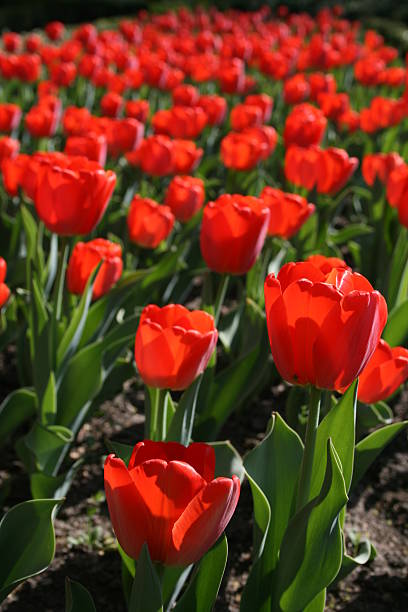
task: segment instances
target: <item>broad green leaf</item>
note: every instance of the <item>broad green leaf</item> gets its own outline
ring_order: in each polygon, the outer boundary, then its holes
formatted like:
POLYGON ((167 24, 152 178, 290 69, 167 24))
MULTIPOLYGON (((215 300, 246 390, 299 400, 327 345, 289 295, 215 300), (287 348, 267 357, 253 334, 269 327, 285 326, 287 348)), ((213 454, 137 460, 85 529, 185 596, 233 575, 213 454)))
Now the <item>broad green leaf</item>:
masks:
POLYGON ((118 457, 122 459, 127 466, 129 463, 134 446, 121 443, 115 441, 107 440, 106 445, 109 451, 114 453, 118 457))
POLYGON ((353 489, 377 457, 390 442, 402 431, 407 427, 408 421, 404 421, 385 426, 373 432, 357 443, 355 450, 354 468, 352 484, 353 489))
POLYGON ((65 612, 96 612, 96 608, 92 598, 88 590, 79 583, 70 579, 71 578, 66 577, 65 584, 65 612))
POLYGON ((357 545, 357 549, 355 557, 345 554, 344 554, 341 567, 335 581, 337 583, 344 579, 348 575, 358 566, 367 564, 368 562, 373 560, 376 556, 376 549, 368 539, 364 537, 357 545))
POLYGON ((9 394, 5 399, 0 406, 0 446, 7 441, 16 429, 24 422, 35 414, 36 408, 36 395, 33 390, 26 388, 21 388, 9 394))
POLYGON ((221 441, 211 442, 210 445, 214 448, 216 460, 215 471, 215 477, 219 477, 223 476, 228 477, 232 477, 232 475, 236 475, 242 483, 245 475, 242 458, 229 440, 225 441, 221 441))
POLYGON ((403 294, 403 287, 406 286, 406 280, 405 276, 408 272, 407 266, 408 262, 408 250, 407 229, 402 227, 396 244, 393 253, 390 266, 390 275, 388 288, 387 301, 388 306, 391 312, 395 307, 400 305, 408 296, 403 294))
POLYGON ((193 429, 198 394, 202 378, 201 374, 184 392, 179 402, 174 415, 170 423, 170 426, 166 438, 167 441, 176 441, 186 446, 190 443, 193 429))
POLYGON ((206 554, 199 563, 198 568, 183 595, 174 608, 174 612, 211 612, 214 606, 225 569, 228 553, 228 548, 226 536, 224 534, 213 547, 206 554))
POLYGON ((132 588, 129 606, 129 612, 163 612, 162 597, 160 583, 155 569, 150 557, 147 545, 144 543, 136 565, 135 577, 132 588))
POLYGON ((332 582, 340 569, 343 551, 343 543, 339 520, 339 516, 348 499, 339 459, 330 438, 327 443, 326 473, 319 495, 302 508, 290 521, 282 542, 277 571, 277 587, 275 593, 276 600, 271 610, 279 610, 279 604, 282 612, 301 612, 325 588, 332 582))
POLYGON ((312 499, 319 494, 325 476, 326 466, 326 451, 328 440, 330 437, 335 448, 341 463, 343 475, 347 492, 350 487, 353 470, 353 466, 355 438, 355 428, 357 397, 357 381, 355 381, 346 392, 336 405, 331 408, 318 427, 314 454, 311 485, 309 500, 312 499))
POLYGON ((326 596, 326 589, 324 589, 305 607, 304 612, 324 612, 325 608, 326 596))
POLYGON ((303 445, 299 437, 284 421, 278 413, 273 413, 265 438, 257 447, 248 453, 244 460, 244 465, 250 481, 253 498, 255 518, 254 530, 254 548, 260 559, 255 563, 245 587, 242 599, 242 611, 254 609, 265 612, 271 608, 272 575, 278 562, 280 545, 290 519, 293 513, 299 473, 303 452, 303 445), (270 520, 267 522, 267 512, 264 495, 269 506, 270 520))
POLYGON ((55 550, 55 538, 53 524, 54 510, 63 500, 43 499, 26 501, 15 506, 5 514, 0 523, 0 548, 3 552, 0 556, 0 602, 4 599, 20 582, 45 570, 53 559, 55 550))
POLYGON ((26 448, 33 456, 33 460, 37 471, 43 472, 47 475, 51 476, 55 475, 60 463, 61 450, 73 441, 73 436, 72 431, 63 426, 55 425, 45 426, 36 421, 29 433, 24 436, 23 441, 26 448))
POLYGON ((378 402, 375 404, 367 404, 359 403, 357 411, 357 423, 359 428, 365 430, 386 424, 390 424, 393 419, 393 414, 391 408, 384 402, 378 402))
POLYGON ((388 317, 387 323, 383 333, 383 338, 393 347, 403 344, 408 335, 408 298, 391 311, 388 317))
POLYGON ((33 217, 24 204, 21 208, 21 213, 26 239, 27 257, 32 260, 34 259, 36 253, 37 235, 37 225, 33 217))
POLYGON ((328 239, 335 244, 343 244, 350 240, 362 235, 370 234, 373 232, 373 228, 368 225, 361 223, 355 224, 349 224, 345 227, 339 230, 335 230, 329 231, 328 239))
POLYGON ((40 472, 35 472, 30 475, 30 488, 33 499, 50 498, 61 498, 66 496, 68 492, 79 467, 83 464, 83 460, 79 459, 72 465, 68 471, 56 476, 50 476, 40 472))
POLYGON ((40 414, 40 418, 43 425, 50 425, 54 422, 57 409, 56 389, 54 372, 51 370, 47 386, 44 393, 41 404, 40 414))

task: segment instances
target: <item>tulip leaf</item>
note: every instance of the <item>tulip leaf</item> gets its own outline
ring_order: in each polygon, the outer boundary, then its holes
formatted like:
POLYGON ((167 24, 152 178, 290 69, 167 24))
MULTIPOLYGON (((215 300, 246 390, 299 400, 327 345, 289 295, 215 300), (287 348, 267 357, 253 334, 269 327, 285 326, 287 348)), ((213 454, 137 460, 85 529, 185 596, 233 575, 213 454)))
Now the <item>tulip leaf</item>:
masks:
POLYGON ((242 483, 245 475, 242 458, 229 440, 225 441, 221 441, 211 442, 210 445, 214 448, 216 460, 215 471, 215 478, 220 477, 232 477, 232 475, 236 475, 242 483))
POLYGON ((364 538, 356 544, 357 551, 356 549, 355 558, 347 554, 344 554, 341 567, 335 581, 337 583, 344 579, 348 575, 357 567, 366 564, 374 559, 377 553, 375 548, 367 538, 364 538))
POLYGON ((403 344, 408 335, 408 298, 397 306, 390 312, 383 335, 384 340, 389 343, 393 347, 403 344))
POLYGON ((85 288, 78 305, 74 312, 69 325, 64 334, 58 347, 57 354, 57 369, 61 368, 63 361, 67 361, 75 352, 80 341, 85 324, 92 298, 94 283, 99 270, 104 262, 100 261, 93 271, 88 280, 85 288))
POLYGON ((26 388, 21 388, 9 394, 0 405, 0 446, 6 441, 21 424, 35 414, 36 408, 36 395, 33 390, 26 388))
POLYGON ((55 550, 55 537, 53 525, 54 510, 63 500, 42 499, 40 500, 30 500, 19 504, 11 508, 3 517, 0 523, 0 550, 4 551, 0 558, 0 602, 4 599, 20 582, 45 570, 53 559, 55 550))
POLYGON ((79 459, 73 464, 68 471, 56 476, 50 476, 41 472, 35 472, 30 475, 30 488, 33 499, 50 498, 60 498, 65 497, 79 468, 83 464, 83 460, 79 459))
POLYGON ((349 490, 352 478, 355 440, 355 428, 357 397, 357 380, 349 388, 336 405, 331 407, 329 411, 320 424, 317 431, 316 441, 313 462, 311 486, 309 500, 319 494, 325 476, 326 466, 326 452, 327 442, 330 437, 341 463, 343 475, 347 491, 349 490))
POLYGON ((37 225, 33 217, 25 205, 20 208, 21 212, 21 216, 24 228, 25 235, 26 239, 26 245, 27 257, 32 260, 34 259, 36 251, 37 237, 37 225))
POLYGON ((26 464, 29 456, 29 465, 26 465, 29 471, 38 471, 43 472, 47 475, 54 476, 59 466, 60 462, 61 450, 73 441, 73 434, 68 428, 58 425, 45 426, 37 421, 28 433, 20 441, 19 447, 21 456, 22 447, 24 447, 22 458, 26 464))
POLYGON ((353 489, 361 479, 372 463, 388 444, 402 431, 407 427, 408 421, 404 421, 385 426, 373 432, 358 442, 355 448, 355 463, 352 484, 353 489))
POLYGON ((228 555, 228 547, 225 533, 210 550, 206 554, 201 560, 193 576, 184 593, 174 608, 174 612, 211 612, 214 606, 220 586, 225 569, 228 555))
POLYGON ((243 593, 241 607, 243 612, 255 609, 263 612, 269 610, 271 606, 272 575, 277 565, 280 546, 288 524, 293 513, 299 472, 303 453, 303 445, 298 435, 285 422, 278 413, 273 413, 266 435, 260 444, 246 455, 244 464, 251 487, 254 506, 254 547, 256 559, 243 593))
POLYGON ((329 230, 328 240, 332 242, 337 245, 341 245, 357 237, 364 235, 370 234, 374 231, 373 228, 366 224, 360 223, 353 224, 347 224, 347 226, 339 230, 329 230))
POLYGON ((408 251, 407 230, 401 228, 398 239, 393 252, 390 267, 390 274, 387 298, 387 303, 390 310, 392 312, 394 308, 399 306, 406 297, 406 289, 408 270, 408 251))
POLYGON ((197 399, 202 379, 202 375, 200 375, 184 392, 179 402, 174 415, 170 423, 169 429, 167 433, 166 440, 179 442, 186 446, 190 443, 193 429, 195 415, 196 411, 197 399))
POLYGON ((324 612, 325 608, 326 596, 326 589, 324 589, 305 607, 303 612, 324 612))
POLYGON ((133 446, 121 443, 115 441, 107 440, 106 445, 109 451, 114 453, 118 457, 123 460, 127 467, 128 466, 131 456, 134 447, 133 446))
POLYGON ((393 419, 393 413, 390 407, 384 402, 378 402, 375 404, 365 404, 361 403, 358 405, 357 416, 357 421, 359 428, 363 428, 365 430, 386 424, 390 424, 393 419))
POLYGON ((41 421, 43 425, 50 425, 54 422, 57 409, 56 387, 55 380, 54 372, 51 370, 49 377, 48 383, 42 398, 40 414, 41 421))
POLYGON ((65 612, 96 612, 96 608, 92 598, 88 590, 79 583, 70 579, 71 578, 66 577, 65 584, 65 612))
POLYGON ((162 612, 163 608, 160 582, 153 564, 150 557, 147 545, 143 544, 136 566, 135 575, 132 588, 129 605, 129 612, 162 612))
POLYGON ((339 520, 339 516, 348 499, 339 459, 330 438, 327 442, 326 469, 323 483, 319 494, 296 513, 289 523, 282 542, 277 570, 277 578, 273 610, 282 610, 282 612, 300 612, 317 597, 320 592, 332 582, 340 569, 343 551, 343 543, 339 520))

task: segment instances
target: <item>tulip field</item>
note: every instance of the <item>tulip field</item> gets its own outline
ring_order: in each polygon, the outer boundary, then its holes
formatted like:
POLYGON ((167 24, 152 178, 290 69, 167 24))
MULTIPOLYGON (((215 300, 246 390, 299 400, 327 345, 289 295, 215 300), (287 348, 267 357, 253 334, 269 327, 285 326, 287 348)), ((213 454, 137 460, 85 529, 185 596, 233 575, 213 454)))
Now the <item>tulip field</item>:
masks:
POLYGON ((0 36, 0 605, 5 612, 298 612, 407 610, 408 495, 407 490, 408 258, 408 59, 378 31, 344 13, 341 5, 308 13, 264 6, 254 11, 186 7, 157 11, 140 10, 127 17, 74 25, 53 21, 40 30, 18 33, 4 30, 0 36))

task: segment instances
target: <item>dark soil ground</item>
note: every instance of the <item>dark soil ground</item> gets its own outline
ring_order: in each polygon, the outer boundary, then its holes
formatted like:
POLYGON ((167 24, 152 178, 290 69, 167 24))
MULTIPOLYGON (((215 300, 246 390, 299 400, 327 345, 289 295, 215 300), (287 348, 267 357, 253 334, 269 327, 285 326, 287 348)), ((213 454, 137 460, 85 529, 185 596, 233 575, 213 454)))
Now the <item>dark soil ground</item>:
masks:
MULTIPOLYGON (((122 393, 113 400, 102 405, 99 411, 81 431, 78 443, 71 453, 72 459, 85 458, 84 464, 80 469, 55 522, 57 545, 55 558, 47 572, 27 581, 12 593, 0 609, 5 612, 62 612, 64 608, 64 581, 67 576, 82 583, 92 593, 98 612, 127 612, 122 595, 120 558, 116 550, 103 492, 103 458, 107 452, 105 442, 107 438, 132 445, 143 437, 143 393, 134 381, 129 381, 122 393)), ((328 594, 327 610, 357 612, 406 612, 408 608, 407 576, 408 572, 408 453, 406 435, 402 434, 390 446, 370 469, 351 499, 345 529, 370 537, 378 552, 375 561, 357 570, 328 594)), ((250 565, 252 504, 249 486, 245 482, 237 510, 227 530, 230 552, 226 571, 215 610, 235 612, 239 610, 240 597, 250 565)), ((283 385, 267 392, 268 399, 254 401, 246 412, 232 417, 223 431, 221 438, 229 438, 241 454, 250 449, 261 439, 271 413, 272 403, 281 403, 283 385)), ((10 506, 29 497, 27 480, 11 446, 2 451, 0 462, 0 481, 12 476, 10 494, 5 503, 10 506)), ((0 388, 8 392, 15 382, 4 358, 0 366, 0 388)), ((408 393, 405 393, 395 410, 398 419, 407 414, 408 393)))

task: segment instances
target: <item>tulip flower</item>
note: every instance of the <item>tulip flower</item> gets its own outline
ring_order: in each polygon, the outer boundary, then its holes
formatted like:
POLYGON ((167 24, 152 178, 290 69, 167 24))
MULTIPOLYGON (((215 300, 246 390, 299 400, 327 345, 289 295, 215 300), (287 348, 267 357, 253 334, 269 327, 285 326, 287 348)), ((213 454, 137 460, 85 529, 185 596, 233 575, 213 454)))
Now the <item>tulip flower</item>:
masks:
POLYGON ((217 540, 224 530, 231 518, 238 502, 240 491, 240 480, 235 476, 214 478, 215 466, 215 452, 208 444, 196 443, 186 447, 173 442, 164 443, 146 440, 135 445, 128 467, 120 459, 111 454, 106 458, 104 470, 105 490, 110 515, 114 530, 121 546, 130 557, 138 559, 143 543, 147 543, 152 560, 166 565, 185 566, 198 561, 217 540))
POLYGON ((188 176, 176 176, 171 181, 168 187, 165 198, 165 203, 171 210, 176 218, 182 222, 187 222, 200 210, 204 203, 205 195, 204 184, 201 179, 188 176))
POLYGON ((139 100, 130 100, 125 103, 125 113, 126 117, 133 118, 143 123, 145 123, 149 114, 149 101, 141 99, 139 100))
POLYGON ((20 143, 18 140, 8 137, 0 138, 0 169, 2 168, 3 162, 7 159, 14 159, 18 154, 20 147, 20 143))
POLYGON ((364 156, 361 168, 364 180, 370 186, 374 185, 376 179, 383 183, 387 183, 388 178, 393 170, 403 165, 405 160, 397 153, 375 153, 373 154, 368 154, 364 156))
POLYGON ((116 175, 111 171, 106 171, 97 163, 82 157, 67 157, 63 162, 44 158, 40 164, 34 201, 37 214, 49 230, 64 236, 89 234, 99 222, 105 211, 114 189, 116 181, 116 175))
POLYGON ((207 116, 205 112, 201 107, 176 106, 171 109, 161 110, 157 111, 152 118, 152 125, 156 134, 162 134, 181 139, 193 139, 198 137, 207 124, 207 116))
POLYGON ((145 138, 134 152, 126 154, 126 159, 133 165, 140 165, 143 172, 156 176, 164 176, 173 173, 174 169, 174 150, 173 143, 169 137, 161 135, 156 135, 145 138))
POLYGON ((283 135, 286 148, 294 144, 304 147, 312 145, 318 145, 323 138, 327 123, 327 120, 321 110, 307 103, 296 105, 286 119, 283 135))
POLYGON ((5 281, 7 270, 7 265, 5 260, 0 256, 0 308, 6 303, 8 299, 10 294, 10 290, 6 284, 5 285, 5 281))
POLYGON ((33 136, 37 138, 49 137, 54 135, 58 126, 59 114, 47 107, 40 104, 37 106, 33 106, 29 111, 25 117, 25 126, 28 132, 33 136))
POLYGON ((208 267, 219 273, 244 274, 253 266, 263 246, 267 233, 270 217, 270 212, 268 207, 261 199, 250 196, 224 194, 215 201, 207 204, 204 209, 203 218, 200 235, 200 246, 202 255, 208 267))
POLYGON ((182 174, 187 174, 194 171, 201 159, 203 154, 203 149, 197 147, 195 143, 192 140, 176 139, 172 141, 174 165, 173 173, 182 174))
POLYGON ((399 166, 391 172, 388 178, 386 193, 387 199, 390 205, 397 208, 398 216, 400 223, 406 227, 408 227, 408 202, 407 198, 408 188, 408 164, 404 164, 399 166))
POLYGON ((391 348, 388 343, 381 339, 371 358, 359 376, 358 396, 358 400, 365 403, 375 403, 386 399, 392 395, 408 378, 408 349, 401 347, 395 347, 391 348))
POLYGON ((165 206, 161 205, 149 198, 143 198, 136 194, 131 203, 129 213, 127 219, 127 223, 130 240, 140 246, 152 249, 156 248, 170 233, 173 227, 175 218, 169 206, 165 206))
POLYGON ((107 92, 102 98, 100 104, 101 110, 103 115, 109 117, 115 118, 119 116, 123 108, 124 102, 123 98, 118 94, 114 92, 107 92))
POLYGON ((200 96, 200 93, 198 89, 192 85, 185 84, 181 84, 174 88, 172 92, 172 97, 174 106, 196 106, 200 96))
POLYGON ((283 378, 293 384, 305 385, 310 384, 323 389, 337 390, 350 385, 365 367, 377 346, 387 319, 387 305, 381 294, 373 289, 368 280, 359 274, 343 268, 335 268, 326 274, 311 264, 304 262, 292 263, 284 265, 278 275, 270 274, 265 280, 265 299, 268 330, 272 353, 277 368, 283 378))
POLYGON ((82 295, 86 287, 88 280, 100 261, 103 262, 95 278, 93 289, 93 300, 98 299, 110 291, 113 286, 119 279, 122 273, 123 264, 122 261, 122 250, 119 244, 101 238, 97 238, 86 243, 82 242, 76 243, 73 250, 68 264, 67 273, 67 286, 69 291, 74 294, 82 295))
POLYGON ((273 107, 273 98, 266 94, 256 94, 248 95, 245 99, 245 105, 251 105, 256 106, 260 108, 262 112, 262 123, 268 123, 271 119, 273 107))
POLYGON ((136 335, 135 348, 135 356, 137 368, 144 382, 151 387, 162 389, 182 390, 187 388, 205 369, 214 350, 218 336, 213 317, 204 311, 189 311, 183 306, 176 304, 172 304, 161 308, 155 305, 146 306, 142 313, 136 335))
POLYGON ((339 258, 335 257, 327 257, 320 254, 315 254, 309 256, 305 261, 311 264, 318 269, 324 274, 329 274, 333 268, 342 268, 350 270, 350 269, 346 262, 339 258))
POLYGON ((332 147, 321 151, 318 162, 317 173, 317 178, 316 185, 318 193, 335 194, 345 185, 355 171, 358 165, 358 158, 354 157, 349 157, 345 150, 332 147))
POLYGON ((20 122, 22 114, 22 110, 18 105, 9 103, 0 103, 0 132, 10 133, 17 128, 20 122))
POLYGON ((284 100, 286 104, 298 104, 308 99, 310 94, 310 86, 304 74, 299 73, 287 79, 284 84, 283 90, 283 94, 284 100))
POLYGON ((314 204, 308 203, 306 199, 298 195, 284 192, 280 190, 269 187, 265 187, 261 193, 260 197, 268 207, 270 211, 270 219, 268 229, 268 235, 273 236, 279 236, 288 239, 298 232, 301 227, 315 210, 314 204))
POLYGON ((101 166, 105 166, 107 155, 107 141, 105 136, 101 134, 94 134, 90 133, 89 135, 77 136, 72 136, 67 138, 64 151, 68 155, 77 155, 86 157, 90 160, 98 162, 101 166))
POLYGON ((232 129, 236 131, 240 131, 248 127, 256 125, 261 125, 263 121, 263 114, 262 110, 260 106, 251 105, 244 103, 246 104, 240 104, 236 106, 231 110, 230 119, 232 129))
POLYGON ((268 150, 266 143, 262 140, 258 138, 253 134, 249 134, 238 132, 230 132, 221 140, 221 158, 223 163, 227 168, 231 168, 236 170, 245 171, 254 168, 260 160, 265 159, 265 155, 268 150))
POLYGON ((204 95, 200 96, 197 102, 197 106, 203 108, 207 116, 208 124, 212 126, 219 125, 224 121, 227 111, 227 103, 224 97, 214 95, 204 95))
POLYGON ((54 22, 49 22, 44 28, 47 35, 50 40, 55 41, 61 39, 65 31, 65 27, 63 23, 59 21, 52 21, 54 22))

